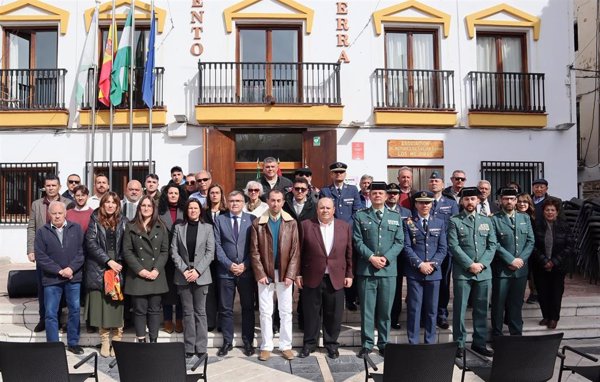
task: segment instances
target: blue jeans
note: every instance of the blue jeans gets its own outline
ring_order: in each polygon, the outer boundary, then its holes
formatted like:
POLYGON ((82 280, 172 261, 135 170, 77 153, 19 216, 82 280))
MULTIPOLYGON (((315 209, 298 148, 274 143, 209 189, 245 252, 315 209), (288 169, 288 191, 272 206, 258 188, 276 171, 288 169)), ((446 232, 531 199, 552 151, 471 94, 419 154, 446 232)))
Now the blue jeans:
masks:
POLYGON ((81 283, 77 283, 65 282, 65 283, 54 285, 44 287, 45 313, 46 338, 48 342, 59 342, 58 329, 58 322, 59 306, 63 292, 65 294, 68 311, 67 330, 67 340, 68 346, 75 346, 79 344, 80 328, 80 289, 81 283))

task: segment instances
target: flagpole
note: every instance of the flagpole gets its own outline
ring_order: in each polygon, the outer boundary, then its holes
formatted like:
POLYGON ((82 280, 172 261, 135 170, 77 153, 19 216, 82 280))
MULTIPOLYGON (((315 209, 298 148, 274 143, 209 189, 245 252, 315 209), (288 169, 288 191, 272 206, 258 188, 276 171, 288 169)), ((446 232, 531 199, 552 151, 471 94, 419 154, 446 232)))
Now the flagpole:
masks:
MULTIPOLYGON (((96 122, 96 105, 97 99, 96 94, 96 90, 98 79, 97 71, 98 53, 98 48, 94 49, 93 70, 93 76, 92 91, 91 98, 88 91, 88 95, 91 99, 92 116, 91 137, 91 157, 90 164, 91 176, 88 177, 88 186, 91 191, 94 183, 95 154, 95 144, 96 122)), ((97 44, 99 16, 99 8, 100 0, 96 0, 95 10, 95 14, 97 22, 96 25, 91 24, 90 28, 95 28, 93 34, 94 38, 93 41, 94 46, 97 44)))
MULTIPOLYGON (((109 137, 109 184, 112 188, 113 181, 112 183, 113 163, 113 119, 114 107, 112 101, 110 103, 110 114, 109 130, 110 128, 109 137)), ((114 46, 114 43, 117 39, 118 32, 115 23, 116 23, 115 18, 115 14, 116 0, 112 0, 112 18, 113 32, 112 41, 114 46)), ((113 56, 113 65, 114 63, 114 56, 115 56, 113 47, 111 53, 113 56)))
MULTIPOLYGON (((152 94, 152 102, 149 106, 149 173, 154 173, 153 167, 152 156, 152 130, 153 126, 152 117, 154 101, 154 98, 152 94)), ((154 0, 151 0, 151 15, 152 19, 151 22, 151 26, 154 21, 155 14, 154 13, 154 0)), ((152 81, 154 80, 153 77, 154 73, 151 74, 152 81)), ((154 92, 154 87, 152 87, 152 92, 154 92)), ((154 49, 153 45, 150 49, 154 49)), ((154 69, 152 67, 152 72, 154 69)), ((156 31, 151 31, 154 32, 156 31)))
POLYGON ((131 47, 130 58, 130 62, 129 89, 129 166, 128 180, 133 180, 133 158, 132 154, 133 148, 133 90, 134 72, 133 68, 135 56, 134 58, 135 20, 135 0, 131 0, 131 5, 132 19, 131 32, 130 43, 131 47))

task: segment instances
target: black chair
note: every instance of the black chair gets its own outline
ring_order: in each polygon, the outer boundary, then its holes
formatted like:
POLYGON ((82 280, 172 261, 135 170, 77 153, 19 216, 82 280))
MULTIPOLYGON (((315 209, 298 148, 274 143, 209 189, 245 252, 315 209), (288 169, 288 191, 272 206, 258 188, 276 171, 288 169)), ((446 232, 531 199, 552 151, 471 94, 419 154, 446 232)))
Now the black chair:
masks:
MULTIPOLYGON (((565 365, 565 357, 561 361, 561 365, 559 377, 559 382, 562 378, 563 370, 570 371, 575 374, 580 375, 589 380, 595 382, 600 382, 600 364, 584 366, 574 365, 565 365)), ((567 350, 572 352, 582 357, 594 362, 598 363, 598 358, 595 357, 578 349, 565 345, 562 349, 562 353, 564 356, 567 350)))
POLYGON ((94 368, 93 372, 69 374, 65 345, 60 342, 26 343, 0 342, 0 371, 2 375, 2 381, 9 382, 13 381, 18 382, 26 381, 31 382, 41 381, 46 382, 78 382, 93 378, 96 382, 98 381, 97 370, 97 353, 93 352, 73 366, 76 370, 91 359, 94 358, 94 368))
POLYGON ((547 381, 552 378, 557 357, 564 358, 559 351, 560 343, 563 337, 563 333, 535 336, 503 336, 495 337, 493 342, 494 354, 492 363, 487 358, 480 355, 467 348, 462 358, 462 377, 460 381, 464 381, 466 371, 472 371, 485 382, 536 382, 547 381), (468 365, 466 354, 472 354, 480 361, 476 364, 468 365))
MULTIPOLYGON (((166 343, 139 343, 118 341, 114 341, 113 345, 118 366, 120 381, 125 382, 131 381, 135 382, 144 381, 171 382, 180 382, 184 381, 191 382, 195 382, 201 379, 206 382, 207 378, 206 374, 208 357, 206 354, 199 358, 190 371, 195 371, 204 362, 203 374, 187 374, 186 368, 185 351, 184 344, 180 342, 166 343)), ((109 366, 114 367, 114 362, 109 366)))
POLYGON ((365 377, 366 382, 370 379, 379 382, 400 382, 404 381, 411 382, 439 382, 452 382, 455 355, 458 347, 456 342, 432 344, 392 344, 388 343, 385 347, 384 360, 384 370, 383 374, 369 373, 369 366, 376 372, 378 368, 368 355, 364 355, 365 377))

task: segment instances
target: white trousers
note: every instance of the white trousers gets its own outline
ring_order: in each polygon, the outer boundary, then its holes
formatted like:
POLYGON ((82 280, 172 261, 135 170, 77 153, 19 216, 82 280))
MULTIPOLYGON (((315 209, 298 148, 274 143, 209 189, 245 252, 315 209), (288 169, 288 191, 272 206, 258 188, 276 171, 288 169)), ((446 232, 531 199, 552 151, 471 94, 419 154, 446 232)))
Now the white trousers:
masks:
MULTIPOLYGON (((273 340, 272 318, 273 312, 273 296, 276 292, 278 303, 278 307, 280 318, 280 325, 279 348, 282 351, 292 349, 292 304, 293 300, 292 285, 287 287, 283 282, 274 281, 268 285, 258 284, 259 311, 260 315, 260 323, 262 338, 260 349, 267 351, 272 351, 274 347, 273 340)), ((275 269, 275 280, 279 280, 279 272, 275 269)))

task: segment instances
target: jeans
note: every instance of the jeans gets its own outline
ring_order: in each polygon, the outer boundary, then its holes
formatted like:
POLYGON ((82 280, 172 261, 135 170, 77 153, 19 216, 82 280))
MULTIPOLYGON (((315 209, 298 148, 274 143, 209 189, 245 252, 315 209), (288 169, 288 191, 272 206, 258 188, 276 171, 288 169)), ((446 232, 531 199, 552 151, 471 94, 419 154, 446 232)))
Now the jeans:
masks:
POLYGON ((68 309, 67 332, 67 338, 68 346, 75 346, 79 344, 80 328, 80 289, 81 283, 77 283, 65 282, 65 283, 54 285, 44 287, 45 313, 46 338, 48 342, 59 342, 58 329, 58 318, 59 306, 63 293, 65 294, 68 309))

